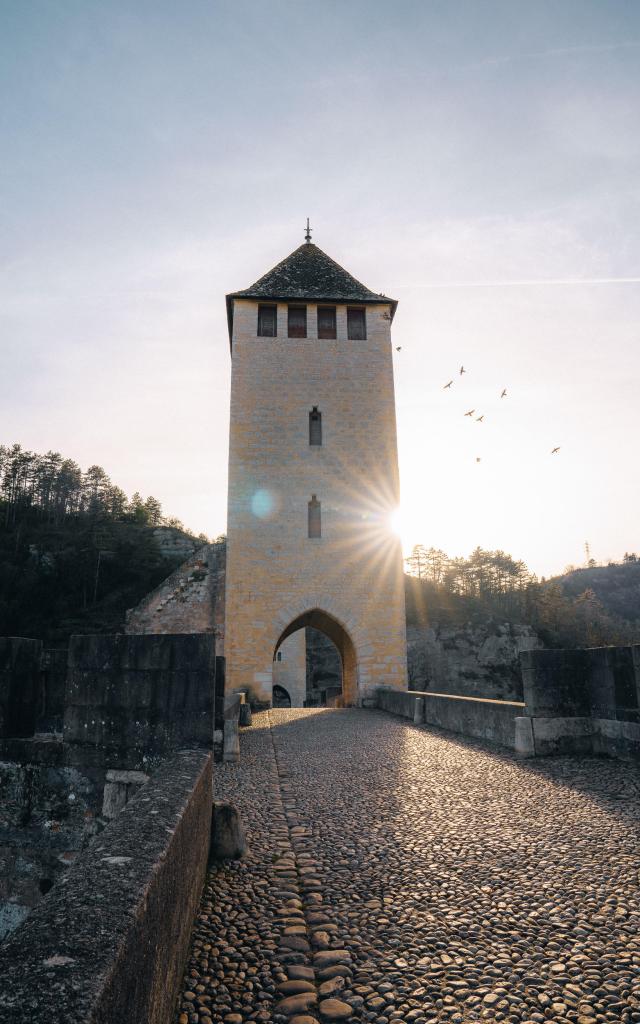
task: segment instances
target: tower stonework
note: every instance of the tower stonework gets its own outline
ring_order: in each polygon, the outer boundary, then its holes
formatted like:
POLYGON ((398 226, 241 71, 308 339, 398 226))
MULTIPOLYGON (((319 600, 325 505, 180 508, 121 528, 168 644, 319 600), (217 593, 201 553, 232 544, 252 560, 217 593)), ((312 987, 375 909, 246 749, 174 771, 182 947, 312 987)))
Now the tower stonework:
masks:
POLYGON ((399 501, 399 488, 391 338, 390 329, 397 302, 364 287, 309 240, 248 289, 226 296, 232 352, 225 644, 227 686, 230 691, 245 688, 259 701, 271 702, 274 658, 282 640, 304 626, 313 626, 333 639, 343 659, 343 703, 355 706, 370 697, 378 685, 407 688, 403 562, 399 538, 392 532, 390 518, 399 501))

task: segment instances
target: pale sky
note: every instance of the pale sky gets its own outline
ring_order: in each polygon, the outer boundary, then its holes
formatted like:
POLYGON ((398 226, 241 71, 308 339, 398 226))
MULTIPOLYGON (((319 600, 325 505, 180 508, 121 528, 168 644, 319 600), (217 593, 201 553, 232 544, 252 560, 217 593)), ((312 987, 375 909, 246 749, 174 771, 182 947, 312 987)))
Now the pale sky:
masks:
POLYGON ((405 546, 420 542, 465 555, 474 547, 502 548, 547 575, 583 561, 585 540, 598 561, 640 549, 640 402, 640 4, 633 0, 393 0, 183 0, 3 0, 0 11, 0 443, 18 442, 37 451, 58 450, 84 467, 98 462, 127 493, 153 494, 192 529, 215 535, 225 530, 230 365, 224 294, 247 286, 302 242, 305 217, 311 217, 315 242, 367 286, 400 299, 394 329, 397 411, 405 546), (471 407, 486 415, 481 424, 462 415, 471 407))

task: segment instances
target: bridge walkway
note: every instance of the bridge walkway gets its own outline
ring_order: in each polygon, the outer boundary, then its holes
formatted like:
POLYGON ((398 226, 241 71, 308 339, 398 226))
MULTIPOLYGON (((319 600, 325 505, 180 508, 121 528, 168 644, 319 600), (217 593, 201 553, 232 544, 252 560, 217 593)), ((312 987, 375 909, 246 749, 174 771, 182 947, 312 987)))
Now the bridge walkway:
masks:
POLYGON ((520 762, 509 752, 411 724, 379 711, 347 710, 270 711, 254 716, 254 727, 243 732, 241 764, 217 766, 218 795, 239 805, 251 847, 245 859, 212 870, 205 888, 176 1019, 180 1024, 357 1021, 416 1024, 504 1021, 508 1024, 629 1024, 640 1021, 640 930, 638 823, 639 773, 629 764, 595 758, 563 757, 520 762))

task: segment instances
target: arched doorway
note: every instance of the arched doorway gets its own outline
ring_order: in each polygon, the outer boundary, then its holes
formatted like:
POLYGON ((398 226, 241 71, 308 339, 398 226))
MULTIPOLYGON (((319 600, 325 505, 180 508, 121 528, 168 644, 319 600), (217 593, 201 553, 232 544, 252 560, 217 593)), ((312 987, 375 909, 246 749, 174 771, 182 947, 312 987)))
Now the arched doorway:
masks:
POLYGON ((274 684, 272 692, 272 706, 275 708, 291 708, 291 699, 287 690, 283 687, 277 684, 274 684))
POLYGON ((297 631, 307 627, 310 627, 324 634, 332 641, 339 653, 342 665, 342 694, 341 703, 345 705, 356 705, 358 695, 357 660, 353 641, 342 624, 332 616, 318 608, 314 608, 303 613, 294 619, 281 633, 274 648, 276 652, 285 639, 297 631))

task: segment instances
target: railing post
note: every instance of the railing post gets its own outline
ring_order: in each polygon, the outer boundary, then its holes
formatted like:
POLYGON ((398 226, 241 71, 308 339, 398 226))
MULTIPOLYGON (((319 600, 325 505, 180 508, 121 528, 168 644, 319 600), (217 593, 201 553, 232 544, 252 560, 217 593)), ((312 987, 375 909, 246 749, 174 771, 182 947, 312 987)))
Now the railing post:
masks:
POLYGON ((414 706, 414 724, 420 725, 425 723, 425 703, 424 698, 416 698, 414 706))

